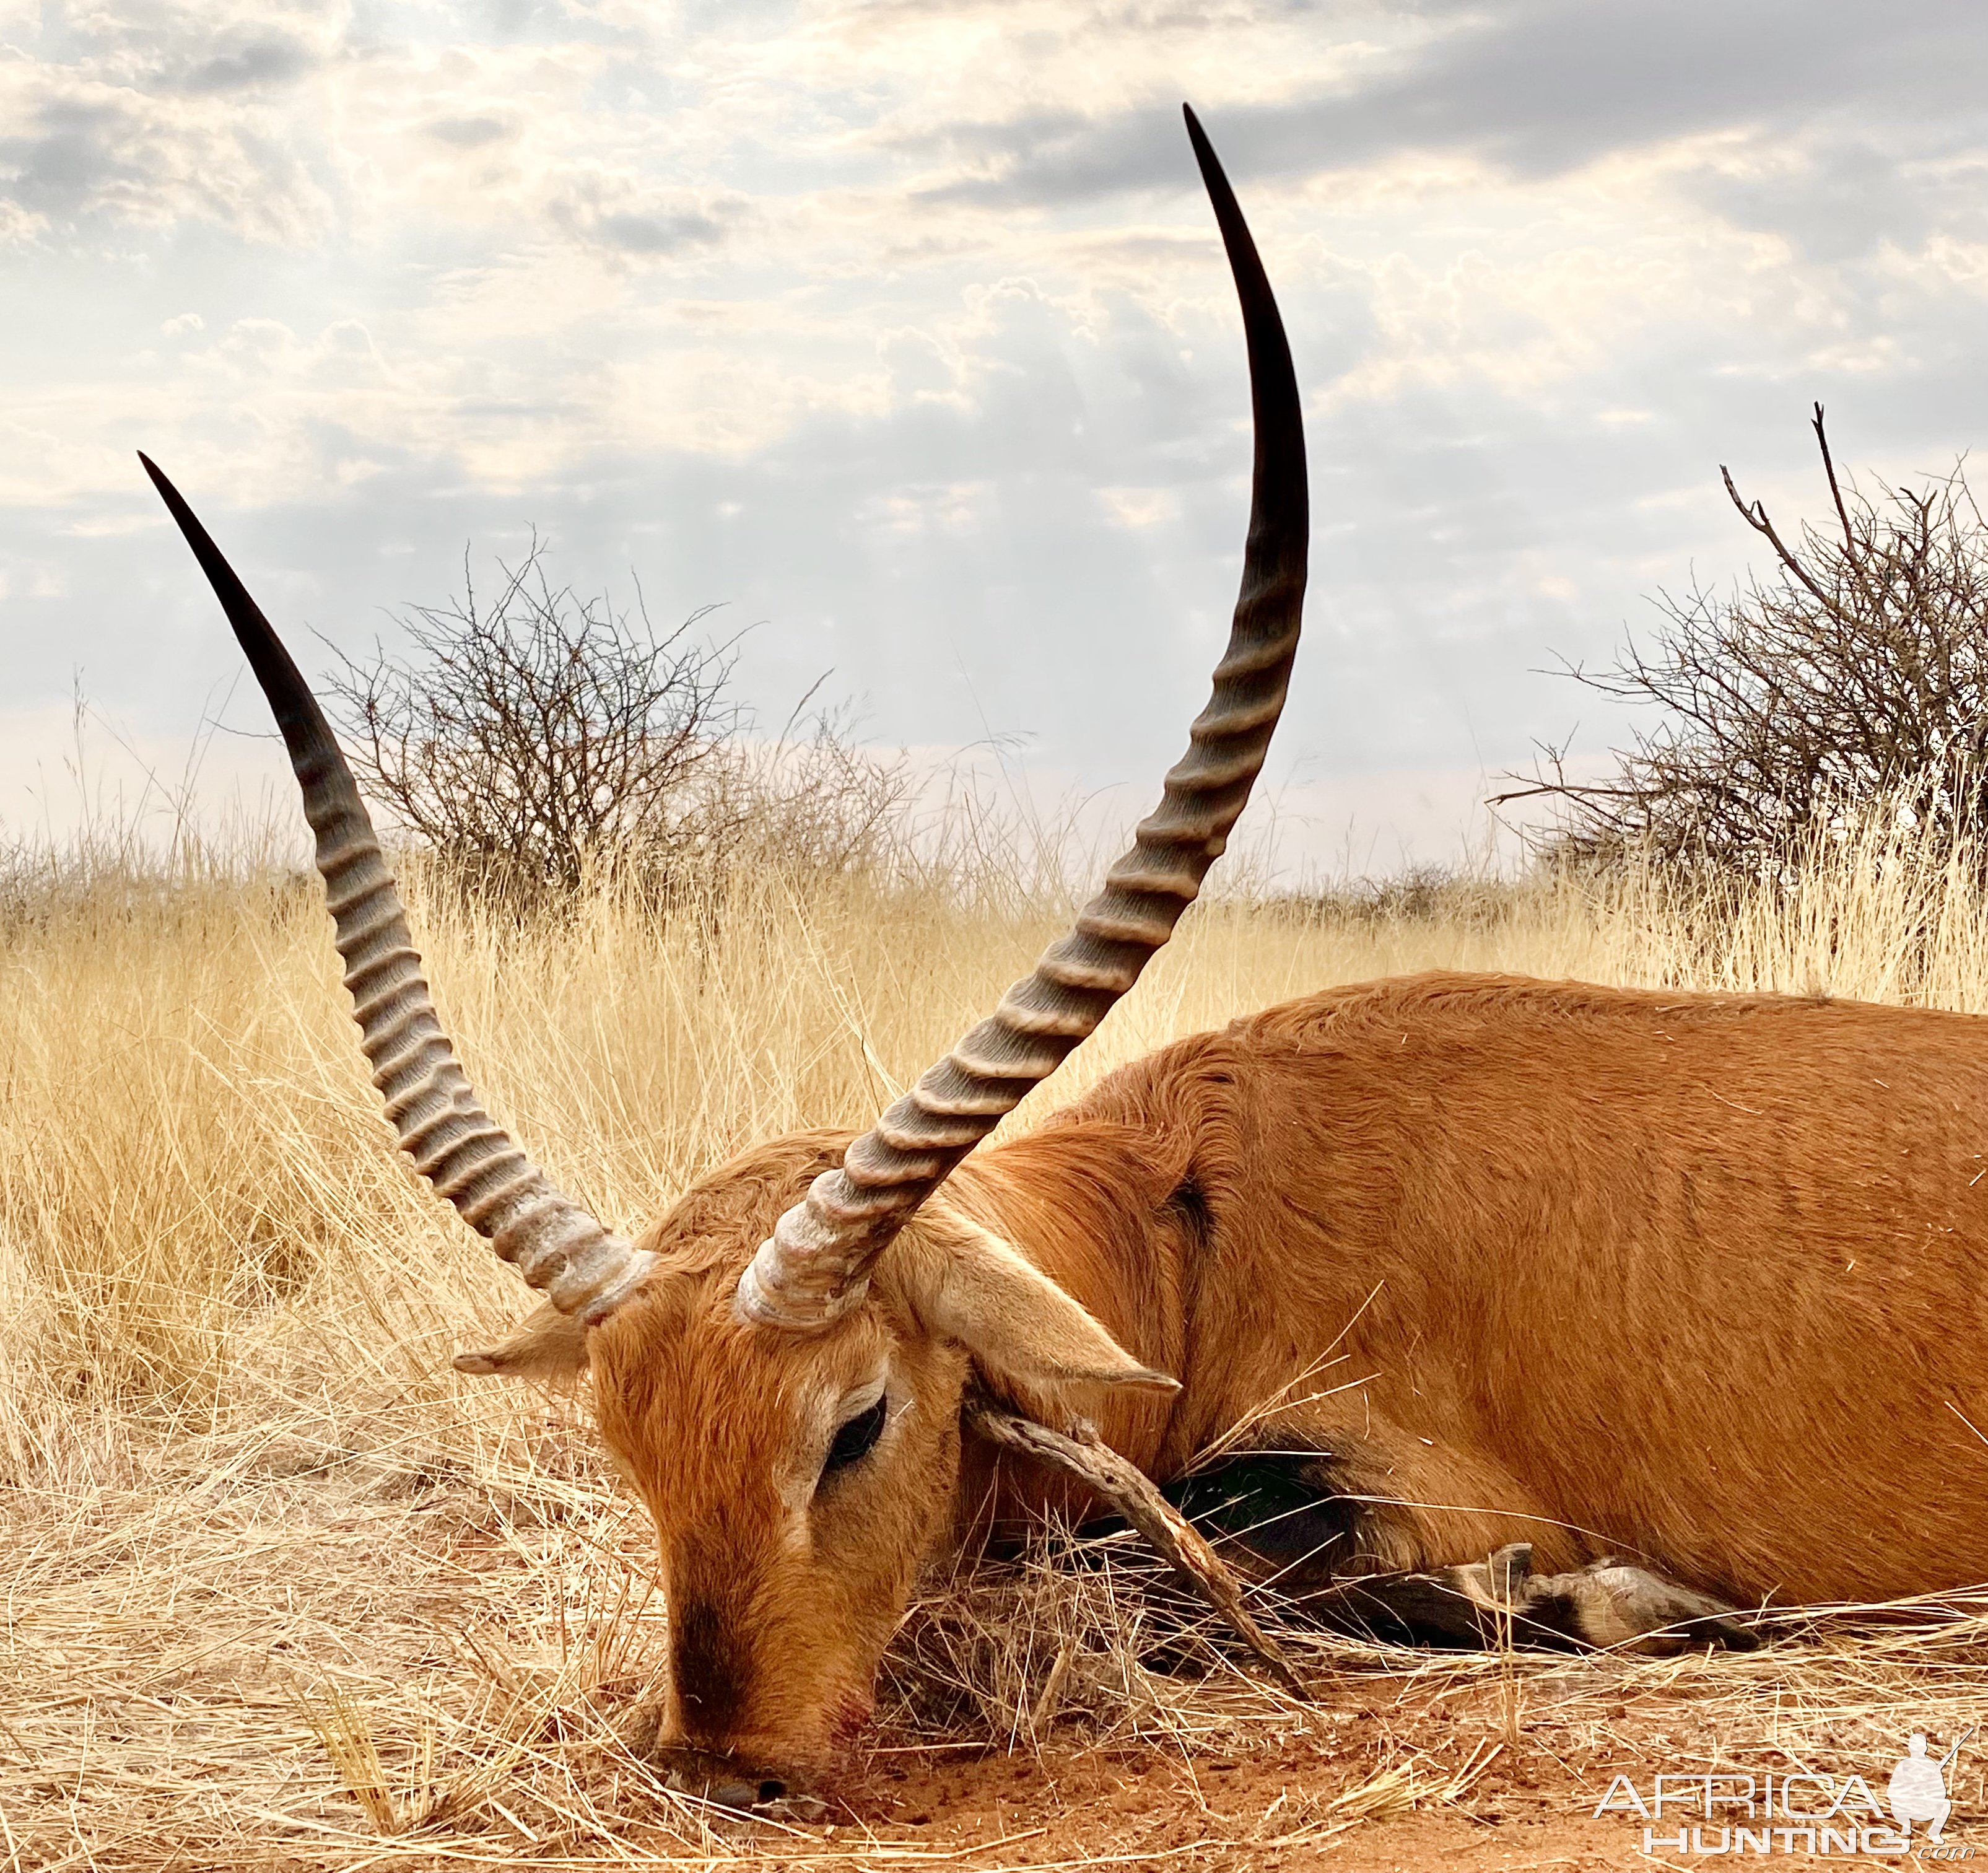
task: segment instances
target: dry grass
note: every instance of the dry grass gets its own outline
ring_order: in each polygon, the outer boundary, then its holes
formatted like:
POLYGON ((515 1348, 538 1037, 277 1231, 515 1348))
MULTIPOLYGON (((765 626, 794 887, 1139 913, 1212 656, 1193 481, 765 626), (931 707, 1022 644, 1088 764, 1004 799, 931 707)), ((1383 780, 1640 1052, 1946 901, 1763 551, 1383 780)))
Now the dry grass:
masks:
MULTIPOLYGON (((120 871, 28 881, 0 915, 0 1483, 6 1655, 0 1691, 0 1865, 132 1868, 835 1858, 923 1864, 947 1854, 800 1818, 742 1841, 665 1790, 620 1738, 661 1658, 642 1517, 594 1458, 582 1403, 458 1381, 448 1355, 522 1312, 522 1298, 393 1154, 360 1066, 316 889, 195 867, 167 881, 120 871)), ((1297 1631, 1286 1641, 1334 1686, 1308 1712, 1249 1682, 1209 1638, 1180 1631, 1122 1543, 1072 1561, 1053 1540, 1020 1564, 935 1587, 891 1655, 873 1773, 909 1747, 1032 1750, 1060 1739, 1183 1753, 1300 1747, 1341 1765, 1328 1787, 1272 1803, 1249 1838, 1266 1848, 1322 1845, 1364 1820, 1464 1799, 1498 1750, 1601 1732, 1661 1700, 1676 1769, 1752 1750, 1869 1773, 1912 1726, 1955 1735, 1988 1705, 1988 1598, 1956 1600, 1871 1635, 1847 1616, 1755 1657, 1653 1662, 1389 1654, 1297 1631)), ((798 1123, 860 1122, 990 1004, 1056 928, 1062 906, 974 914, 953 894, 844 881, 744 886, 665 928, 604 899, 557 925, 500 926, 412 889, 445 1016, 493 1107, 610 1220, 636 1224, 715 1158, 798 1123)), ((1977 1007, 1988 1002, 1988 908, 1964 854, 1920 851, 1906 834, 1867 829, 1853 850, 1817 854, 1790 889, 1695 899, 1645 878, 1452 897, 1410 915, 1314 915, 1297 906, 1206 905, 1050 1097, 1170 1036, 1325 984, 1442 965, 1614 981, 1772 987, 1977 1007)))

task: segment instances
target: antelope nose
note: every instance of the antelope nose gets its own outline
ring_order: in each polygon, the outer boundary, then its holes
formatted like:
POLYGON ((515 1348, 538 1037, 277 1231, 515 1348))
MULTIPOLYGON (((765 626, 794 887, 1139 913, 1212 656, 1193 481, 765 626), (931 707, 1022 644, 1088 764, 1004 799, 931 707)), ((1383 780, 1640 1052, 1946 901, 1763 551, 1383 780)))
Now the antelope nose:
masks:
POLYGON ((776 1778, 767 1777, 754 1783, 737 1779, 727 1780, 708 1786, 707 1798, 722 1806, 741 1810, 779 1800, 785 1793, 783 1783, 776 1778))
POLYGON ((780 1800, 786 1793, 786 1783, 779 1777, 752 1771, 736 1762, 695 1750, 680 1750, 670 1752, 665 1777, 667 1785, 674 1791, 741 1811, 780 1800))

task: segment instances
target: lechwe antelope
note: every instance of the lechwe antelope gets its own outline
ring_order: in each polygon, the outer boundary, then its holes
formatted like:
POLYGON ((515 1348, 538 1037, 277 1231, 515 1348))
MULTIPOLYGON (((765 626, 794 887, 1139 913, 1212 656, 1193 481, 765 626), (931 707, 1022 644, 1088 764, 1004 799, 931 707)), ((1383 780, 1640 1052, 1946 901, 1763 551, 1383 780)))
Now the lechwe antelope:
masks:
POLYGON ((1046 1426, 1092 1418, 1107 1443, 1230 1536, 1231 1550, 1322 1616, 1405 1638, 1475 1642, 1486 1621, 1568 1644, 1743 1638, 1732 1604, 1894 1597, 1988 1578, 1987 1456, 1966 1427, 1988 1412, 1983 1286, 1988 1262, 1988 1029, 1963 1016, 1804 999, 1642 993, 1499 978, 1434 975, 1328 991, 1161 1049, 1010 1143, 969 1155, 1129 989, 1192 898, 1248 796, 1279 712, 1298 637, 1309 528, 1299 395, 1273 295, 1235 200, 1192 117, 1188 125, 1241 298, 1256 423, 1253 509, 1232 637, 1163 803, 1067 938, 869 1132, 786 1137, 708 1173, 632 1245, 560 1193, 482 1108, 438 1026, 394 884, 336 743, 289 656, 182 499, 153 469, 272 705, 301 784, 365 1050, 402 1146, 468 1222, 549 1300, 507 1346, 458 1359, 464 1371, 531 1374, 590 1367, 602 1433, 654 1518, 671 1663, 659 1742, 682 1773, 736 1802, 827 1763, 868 1711, 874 1668, 924 1562, 1065 1495, 1060 1479, 995 1452, 972 1428, 982 1391, 1046 1426), (1335 1348, 1361 1382, 1334 1391, 1307 1377, 1335 1348), (1255 1435, 1197 1471, 1212 1439, 1253 1418, 1255 1435))

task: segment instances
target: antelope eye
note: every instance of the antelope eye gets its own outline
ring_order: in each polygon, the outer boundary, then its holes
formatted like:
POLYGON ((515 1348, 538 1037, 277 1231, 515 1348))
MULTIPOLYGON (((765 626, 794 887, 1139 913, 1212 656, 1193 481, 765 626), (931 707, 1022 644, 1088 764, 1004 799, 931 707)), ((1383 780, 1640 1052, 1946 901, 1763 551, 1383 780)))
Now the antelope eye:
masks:
POLYGON ((874 1447, 885 1422, 886 1398, 881 1395, 871 1407, 842 1424, 835 1434, 822 1469, 824 1478, 860 1460, 874 1447))

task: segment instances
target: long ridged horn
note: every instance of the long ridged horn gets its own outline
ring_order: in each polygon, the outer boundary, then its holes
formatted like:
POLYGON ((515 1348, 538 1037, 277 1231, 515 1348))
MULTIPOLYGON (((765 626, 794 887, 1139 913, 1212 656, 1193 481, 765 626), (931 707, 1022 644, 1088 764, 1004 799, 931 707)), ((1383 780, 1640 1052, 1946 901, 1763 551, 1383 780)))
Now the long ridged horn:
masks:
POLYGON ((1192 727, 1190 751, 1167 776, 1162 805, 1137 829, 1134 848, 1108 872, 1105 887, 998 1007, 848 1148, 843 1166, 818 1176, 803 1202, 788 1210, 740 1278, 735 1305, 742 1319, 794 1330, 825 1326, 860 1301, 874 1259, 959 1161, 1093 1030, 1171 935, 1247 801, 1283 703, 1300 632, 1308 541, 1308 500, 1300 397, 1281 319, 1250 234, 1215 155, 1190 109, 1186 124, 1221 232, 1241 304, 1248 347, 1255 431, 1253 499, 1241 588, 1228 647, 1214 674, 1212 700, 1192 727))
POLYGON ((272 710, 300 786, 362 1043, 400 1144, 441 1195, 558 1308, 591 1324, 604 1318, 637 1286, 654 1259, 614 1235, 551 1183, 482 1107, 438 1023, 397 887, 350 769, 320 707, 268 621, 178 491, 152 461, 140 454, 142 462, 209 580, 272 710))

